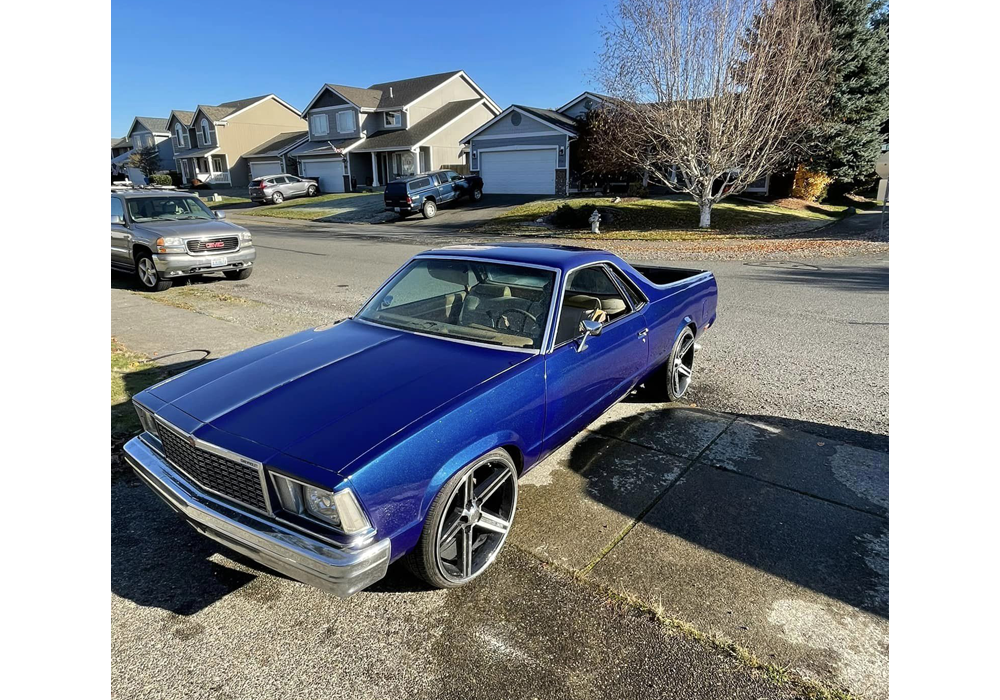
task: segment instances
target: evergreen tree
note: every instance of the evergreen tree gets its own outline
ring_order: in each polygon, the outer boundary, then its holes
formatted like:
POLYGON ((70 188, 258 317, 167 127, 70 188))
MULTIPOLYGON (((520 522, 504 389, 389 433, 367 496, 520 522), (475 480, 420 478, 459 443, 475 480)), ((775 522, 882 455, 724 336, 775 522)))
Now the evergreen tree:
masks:
POLYGON ((814 134, 808 167, 825 173, 844 183, 864 179, 872 174, 883 143, 882 127, 887 124, 889 108, 889 57, 888 12, 885 0, 818 0, 823 3, 831 25, 832 54, 830 64, 831 95, 824 114, 824 123, 814 134))

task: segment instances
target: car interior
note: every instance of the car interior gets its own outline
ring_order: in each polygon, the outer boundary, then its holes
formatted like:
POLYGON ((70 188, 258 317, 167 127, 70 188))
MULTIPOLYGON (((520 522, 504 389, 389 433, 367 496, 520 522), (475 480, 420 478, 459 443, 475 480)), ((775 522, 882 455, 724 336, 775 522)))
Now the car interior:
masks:
MULTIPOLYGON (((359 317, 391 326, 521 348, 540 348, 548 318, 554 274, 530 268, 463 261, 428 260, 417 262, 361 312, 359 317)), ((588 319, 607 323, 628 312, 630 308, 604 268, 598 265, 577 270, 570 275, 560 314, 556 342, 560 344, 580 336, 580 322, 588 319)))

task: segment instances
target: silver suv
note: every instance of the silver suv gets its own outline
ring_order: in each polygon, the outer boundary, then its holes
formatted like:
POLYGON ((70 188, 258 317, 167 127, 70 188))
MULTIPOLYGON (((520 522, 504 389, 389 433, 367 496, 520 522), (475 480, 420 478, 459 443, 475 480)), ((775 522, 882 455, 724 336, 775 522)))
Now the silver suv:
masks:
POLYGON ((287 199, 304 196, 316 196, 319 192, 319 186, 317 181, 286 174, 280 174, 256 178, 249 184, 249 193, 251 201, 260 202, 272 202, 277 205, 287 199))
POLYGON ((173 192, 124 191, 111 194, 111 269, 134 273, 141 288, 150 291, 163 291, 170 287, 175 278, 221 271, 229 280, 246 280, 251 274, 256 254, 249 231, 224 219, 224 212, 212 212, 195 196, 173 192))

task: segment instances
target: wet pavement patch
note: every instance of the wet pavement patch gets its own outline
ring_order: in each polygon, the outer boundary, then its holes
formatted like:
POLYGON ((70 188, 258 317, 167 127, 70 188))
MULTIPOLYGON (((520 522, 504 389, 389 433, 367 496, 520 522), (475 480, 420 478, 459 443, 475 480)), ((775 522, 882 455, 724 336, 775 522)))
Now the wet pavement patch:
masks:
POLYGON ((654 450, 688 459, 695 459, 732 423, 733 417, 708 411, 677 408, 672 404, 621 403, 610 410, 590 426, 589 430, 638 444, 654 450))

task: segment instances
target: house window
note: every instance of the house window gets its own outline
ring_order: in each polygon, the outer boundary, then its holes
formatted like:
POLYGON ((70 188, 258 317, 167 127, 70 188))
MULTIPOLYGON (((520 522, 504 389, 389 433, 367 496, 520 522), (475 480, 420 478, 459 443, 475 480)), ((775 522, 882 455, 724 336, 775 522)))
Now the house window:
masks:
POLYGON ((204 145, 207 145, 211 143, 210 126, 208 120, 203 118, 201 122, 201 133, 204 145))
POLYGON ((317 114, 310 117, 310 127, 311 131, 314 136, 320 136, 327 135, 329 131, 328 115, 324 114, 317 114))
POLYGON ((226 171, 224 159, 220 156, 213 156, 212 159, 213 168, 213 172, 217 172, 221 173, 226 171))
POLYGON ((188 160, 180 160, 182 176, 184 181, 186 181, 189 179, 190 175, 188 167, 188 160))
POLYGON ((337 123, 337 129, 339 133, 346 133, 353 132, 356 128, 355 124, 354 113, 353 111, 343 111, 337 113, 336 117, 337 123))
POLYGON ((175 125, 175 133, 176 145, 179 147, 183 147, 184 143, 184 129, 180 123, 175 125))
POLYGON ((401 125, 401 113, 397 111, 392 112, 384 112, 384 126, 389 127, 397 127, 401 125))

